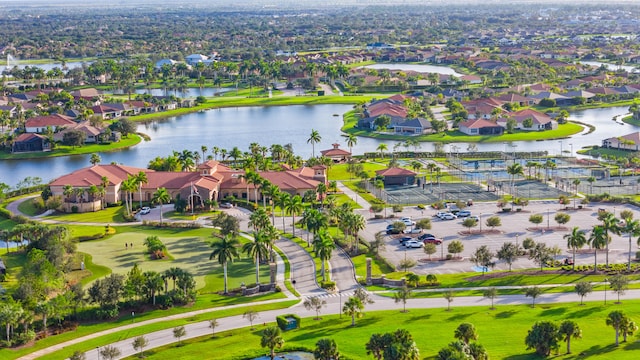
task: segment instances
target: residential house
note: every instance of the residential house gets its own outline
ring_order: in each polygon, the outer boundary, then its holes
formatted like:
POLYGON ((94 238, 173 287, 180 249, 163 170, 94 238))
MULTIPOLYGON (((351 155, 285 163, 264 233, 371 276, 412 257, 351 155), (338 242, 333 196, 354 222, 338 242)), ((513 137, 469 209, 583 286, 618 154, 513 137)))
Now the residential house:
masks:
POLYGON ((504 94, 497 97, 497 99, 503 102, 504 103, 509 103, 516 104, 520 106, 529 106, 533 105, 538 102, 537 100, 514 93, 510 93, 508 94, 504 94))
POLYGON ((170 59, 166 58, 160 60, 155 63, 155 67, 156 69, 160 69, 165 65, 173 66, 173 65, 177 64, 177 61, 170 59))
POLYGON ((376 171, 376 175, 382 177, 383 182, 385 186, 410 185, 414 184, 417 173, 409 170, 397 167, 392 167, 385 169, 376 171))
POLYGON ((188 65, 194 66, 198 63, 201 62, 205 62, 209 59, 207 56, 200 54, 192 54, 185 57, 185 60, 188 65))
POLYGON ((483 119, 472 119, 465 122, 459 123, 459 131, 465 134, 470 135, 502 135, 505 128, 491 121, 483 119))
POLYGON ((115 119, 121 117, 123 113, 123 104, 103 104, 97 105, 91 108, 95 115, 99 116, 103 119, 115 119))
POLYGON ((28 133, 43 133, 48 130, 46 128, 51 128, 54 132, 59 130, 65 127, 71 126, 77 124, 69 117, 64 115, 58 114, 54 114, 50 115, 33 117, 25 121, 25 131, 28 133))
MULTIPOLYGON (((549 130, 558 126, 549 116, 545 114, 532 109, 525 109, 512 113, 510 117, 517 122, 516 129, 525 130, 533 130, 537 131, 544 130, 549 130), (528 127, 524 125, 526 119, 531 119, 532 121, 531 126, 528 127)), ((502 126, 506 127, 506 119, 499 119, 497 123, 502 126)))
POLYGON ((93 103, 93 105, 98 105, 102 96, 102 92, 94 88, 88 88, 84 89, 76 90, 69 93, 74 97, 76 101, 82 99, 93 103))
POLYGON ((64 138, 65 134, 71 131, 79 131, 85 134, 85 143, 98 143, 100 135, 102 134, 102 130, 95 127, 91 125, 88 121, 83 121, 85 122, 75 123, 62 129, 54 134, 53 139, 57 142, 61 142, 64 138))
POLYGON ((618 137, 613 137, 606 139, 602 140, 602 147, 618 149, 623 150, 640 151, 640 132, 635 132, 630 134, 629 134, 618 137))
POLYGON ((18 136, 14 141, 12 145, 12 153, 31 152, 42 152, 51 151, 51 146, 48 138, 42 135, 33 133, 23 133, 18 136))
POLYGON ((392 126, 396 134, 407 135, 416 135, 425 134, 433 132, 432 124, 429 120, 422 118, 415 118, 413 119, 408 119, 403 122, 396 124, 392 126))

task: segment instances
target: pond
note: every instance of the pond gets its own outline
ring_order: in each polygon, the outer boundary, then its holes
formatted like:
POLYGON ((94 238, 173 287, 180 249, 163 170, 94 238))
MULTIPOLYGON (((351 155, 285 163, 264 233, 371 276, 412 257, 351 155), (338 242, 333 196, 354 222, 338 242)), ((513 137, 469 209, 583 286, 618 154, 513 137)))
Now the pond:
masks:
MULTIPOLYGON (((313 128, 321 134, 322 141, 315 145, 315 153, 330 148, 332 143, 339 143, 342 148, 347 148, 340 129, 342 125, 342 114, 352 109, 351 105, 298 105, 294 106, 248 107, 218 109, 194 113, 139 125, 137 130, 151 136, 151 141, 142 143, 132 148, 109 153, 101 153, 102 163, 120 163, 137 167, 146 167, 149 161, 158 156, 167 156, 173 151, 191 150, 200 152, 201 145, 207 146, 210 155, 213 147, 230 150, 235 147, 247 152, 250 143, 255 142, 267 147, 273 144, 292 144, 295 153, 305 159, 312 155, 313 147, 307 141, 313 128)), ((584 146, 601 144, 603 139, 639 131, 637 126, 612 121, 613 116, 619 116, 628 113, 628 107, 614 107, 599 109, 590 109, 572 113, 570 118, 597 126, 593 133, 585 135, 578 134, 569 139, 538 141, 526 141, 514 143, 476 143, 478 151, 548 151, 553 155, 576 151, 584 146)), ((39 176, 46 182, 62 175, 90 165, 88 155, 28 160, 10 160, 0 161, 0 181, 12 186, 29 176, 39 176)), ((386 143, 390 152, 398 141, 382 140, 359 137, 352 153, 374 152, 380 143, 386 143)), ((465 143, 448 144, 444 149, 465 152, 469 144, 465 143)), ((418 151, 434 151, 433 143, 421 143, 418 151)))
POLYGON ((636 72, 639 70, 637 67, 626 65, 619 65, 607 63, 604 63, 596 61, 579 61, 579 63, 586 65, 592 66, 599 67, 604 65, 607 69, 615 71, 616 70, 623 69, 628 72, 636 72))
POLYGON ((453 75, 457 77, 465 76, 462 74, 458 73, 453 69, 446 66, 439 66, 424 64, 404 64, 392 63, 390 64, 376 64, 364 66, 364 68, 379 69, 384 69, 406 71, 414 71, 424 73, 436 73, 446 75, 453 75))
MULTIPOLYGON (((62 63, 46 63, 44 64, 20 64, 16 65, 19 69, 23 69, 27 66, 40 68, 46 71, 51 70, 56 67, 62 69, 62 63)), ((68 62, 65 64, 68 70, 80 67, 84 64, 89 64, 90 62, 68 62)), ((4 72, 7 68, 6 64, 0 66, 0 74, 4 72)), ((9 69, 15 68, 14 66, 10 66, 9 69)))
MULTIPOLYGON (((155 96, 169 96, 173 95, 177 97, 184 98, 194 98, 200 96, 211 97, 216 95, 230 90, 226 88, 188 88, 182 91, 173 90, 165 89, 156 88, 152 89, 136 89, 135 92, 137 94, 149 94, 155 96)), ((117 90, 112 93, 121 95, 124 93, 120 90, 117 90)))

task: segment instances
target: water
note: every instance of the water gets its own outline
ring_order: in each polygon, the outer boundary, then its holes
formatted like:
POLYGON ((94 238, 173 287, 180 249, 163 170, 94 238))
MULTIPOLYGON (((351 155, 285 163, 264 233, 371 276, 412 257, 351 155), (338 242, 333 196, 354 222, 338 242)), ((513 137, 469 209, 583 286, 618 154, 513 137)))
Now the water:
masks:
POLYGON ((624 65, 619 65, 607 63, 604 63, 596 61, 580 61, 579 63, 586 65, 592 66, 599 67, 603 65, 608 69, 614 71, 621 69, 623 69, 628 72, 631 72, 638 71, 638 68, 634 66, 624 65))
POLYGON ((446 75, 453 75, 457 77, 465 76, 463 74, 457 73, 454 69, 444 66, 438 66, 423 64, 374 64, 370 65, 364 66, 364 68, 378 69, 384 69, 406 71, 414 71, 424 73, 436 73, 446 75))
MULTIPOLYGON (((292 143, 296 154, 308 159, 312 154, 312 146, 306 142, 312 129, 318 130, 322 138, 321 142, 315 145, 316 156, 320 150, 331 148, 331 143, 338 142, 342 148, 347 149, 344 139, 341 135, 342 117, 332 114, 342 114, 352 109, 352 105, 320 105, 306 106, 291 106, 227 108, 195 113, 139 125, 138 131, 148 134, 152 140, 121 151, 100 154, 103 163, 115 162, 145 168, 150 160, 158 156, 168 156, 172 150, 180 151, 187 149, 200 152, 201 145, 207 146, 210 150, 215 146, 229 150, 236 146, 243 151, 248 151, 249 143, 256 142, 264 146, 292 143)), ((507 143, 476 143, 478 151, 548 151, 551 155, 568 154, 564 151, 575 152, 584 146, 601 144, 603 139, 635 132, 640 129, 632 125, 613 122, 612 117, 627 114, 628 107, 614 107, 601 109, 591 109, 572 113, 570 118, 596 126, 596 131, 587 135, 578 134, 569 139, 507 143)), ((39 176, 46 182, 60 176, 90 165, 88 154, 66 157, 26 160, 0 161, 0 181, 12 186, 28 176, 39 176)), ((375 152, 380 143, 386 143, 390 152, 398 142, 359 137, 353 153, 375 152)), ((445 147, 446 151, 466 151, 468 143, 455 143, 445 147)), ((422 143, 417 151, 434 151, 433 143, 422 143)))
MULTIPOLYGON (((19 64, 16 66, 20 69, 27 67, 25 66, 41 68, 46 71, 51 70, 56 67, 62 69, 62 63, 47 63, 45 64, 19 64)), ((68 70, 80 67, 84 64, 90 64, 90 62, 68 62, 65 64, 68 70)), ((3 64, 0 68, 0 74, 6 70, 7 70, 7 66, 3 64)), ((13 68, 12 65, 9 70, 13 68)))

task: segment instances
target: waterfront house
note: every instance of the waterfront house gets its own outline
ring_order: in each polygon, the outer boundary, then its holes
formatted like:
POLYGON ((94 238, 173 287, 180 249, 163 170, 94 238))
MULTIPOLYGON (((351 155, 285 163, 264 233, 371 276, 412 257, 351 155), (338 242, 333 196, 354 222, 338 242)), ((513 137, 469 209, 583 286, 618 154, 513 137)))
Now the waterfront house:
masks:
POLYGON ((31 152, 36 152, 51 151, 50 143, 48 138, 39 134, 31 133, 23 133, 18 136, 14 141, 12 145, 12 153, 31 152))
POLYGON ((618 149, 623 150, 640 151, 640 132, 636 132, 618 137, 613 137, 602 140, 602 147, 618 149))
POLYGON ((54 132, 60 130, 65 127, 72 126, 76 124, 71 117, 59 114, 54 114, 50 115, 33 117, 25 121, 25 131, 28 133, 43 133, 48 130, 46 128, 51 128, 54 132))
POLYGON ((491 121, 483 119, 472 119, 467 121, 466 121, 459 124, 459 131, 467 135, 502 135, 504 132, 504 127, 501 126, 491 121))

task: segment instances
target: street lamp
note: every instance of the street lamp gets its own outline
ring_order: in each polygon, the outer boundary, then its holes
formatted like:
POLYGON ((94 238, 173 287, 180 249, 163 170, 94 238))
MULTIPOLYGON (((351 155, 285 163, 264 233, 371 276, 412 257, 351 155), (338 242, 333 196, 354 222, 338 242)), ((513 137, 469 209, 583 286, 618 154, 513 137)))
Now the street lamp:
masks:
POLYGON ((573 144, 572 143, 569 144, 571 148, 570 158, 571 157, 573 156, 573 144))
POLYGON ((560 145, 560 157, 564 156, 562 154, 563 151, 562 146, 562 141, 558 141, 558 142, 560 145))
POLYGON ((98 360, 100 360, 100 354, 99 347, 96 347, 97 356, 98 360))
POLYGON ((550 211, 551 210, 547 209, 547 227, 549 230, 550 226, 550 211))
POLYGON ((339 317, 342 318, 342 308, 341 303, 342 303, 341 299, 341 295, 342 293, 343 292, 339 291, 339 315, 340 313, 339 317))
POLYGON ((607 292, 607 285, 608 279, 606 278, 604 278, 604 305, 606 305, 607 301, 606 294, 607 296, 606 290, 607 292))
POLYGON ((519 243, 518 245, 518 241, 519 233, 516 233, 516 248, 517 250, 519 243))

